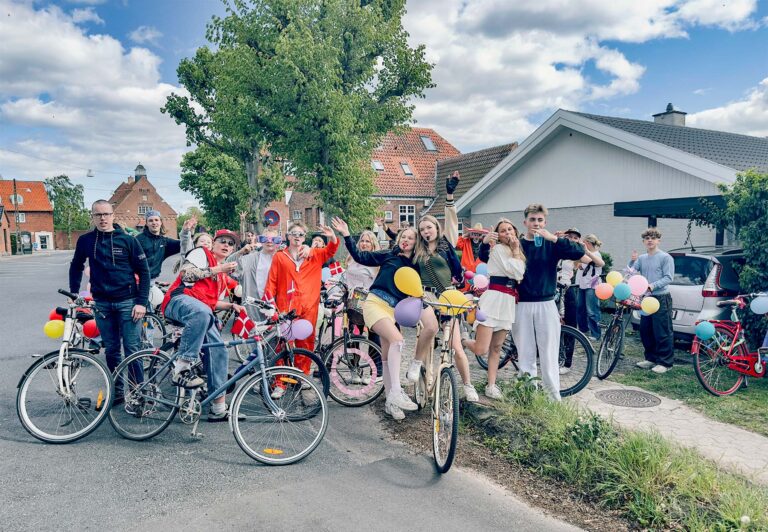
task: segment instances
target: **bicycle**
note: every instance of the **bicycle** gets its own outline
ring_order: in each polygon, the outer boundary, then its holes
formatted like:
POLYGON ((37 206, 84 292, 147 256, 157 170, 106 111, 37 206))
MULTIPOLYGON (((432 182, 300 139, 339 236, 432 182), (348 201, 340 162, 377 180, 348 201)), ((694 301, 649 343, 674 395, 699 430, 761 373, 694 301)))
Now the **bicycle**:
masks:
POLYGON ((694 357, 694 371, 697 378, 706 391, 716 396, 725 396, 733 394, 742 386, 747 387, 747 377, 761 378, 765 377, 768 364, 768 348, 761 347, 755 352, 749 352, 738 310, 743 310, 746 306, 746 299, 766 296, 765 292, 738 295, 732 299, 717 302, 717 306, 722 308, 731 307, 731 320, 707 320, 715 326, 715 334, 705 341, 696 336, 691 347, 691 352, 694 357))
POLYGON ((94 352, 72 347, 81 338, 85 338, 82 332, 82 323, 93 318, 92 314, 77 309, 92 309, 92 303, 60 288, 59 293, 68 297, 71 301, 66 309, 58 308, 64 316, 64 331, 62 343, 58 350, 43 355, 29 367, 19 381, 16 403, 18 417, 25 429, 34 437, 44 442, 60 444, 73 442, 86 436, 98 428, 107 415, 113 399, 114 387, 112 376, 103 362, 96 358, 94 352))
POLYGON ((632 296, 624 301, 617 301, 615 310, 603 336, 598 352, 595 375, 601 380, 608 378, 615 368, 622 354, 624 340, 626 327, 631 319, 633 310, 638 310, 641 308, 639 298, 632 296))
POLYGON ((160 310, 164 295, 167 291, 170 283, 165 282, 155 281, 150 288, 149 305, 146 313, 142 320, 142 325, 140 331, 140 337, 141 349, 149 349, 161 347, 165 343, 169 336, 166 326, 165 320, 160 310))
MULTIPOLYGON (((245 377, 235 388, 229 409, 229 426, 238 445, 251 458, 268 465, 285 465, 297 462, 308 455, 318 446, 326 431, 328 422, 328 409, 325 396, 312 379, 297 369, 285 366, 267 367, 263 347, 272 339, 281 335, 279 324, 291 321, 296 316, 293 311, 256 325, 254 338, 206 344, 202 347, 231 347, 238 344, 255 344, 247 361, 236 370, 234 375, 217 389, 209 392, 205 386, 190 391, 174 386, 171 381, 174 361, 179 353, 169 354, 159 349, 136 353, 121 363, 115 371, 115 380, 123 384, 123 397, 110 410, 110 422, 121 436, 136 441, 146 440, 159 434, 168 427, 178 413, 183 424, 192 425, 191 433, 192 437, 201 437, 198 426, 203 409, 218 395, 225 392, 245 377), (143 378, 137 379, 135 373, 130 370, 131 365, 139 365, 144 368, 143 378), (277 385, 285 389, 280 397, 271 397, 277 385)), ((202 364, 198 362, 195 366, 197 372, 202 364)))
POLYGON ((325 314, 318 331, 317 351, 330 376, 331 386, 329 391, 332 399, 343 406, 358 407, 371 403, 383 393, 383 381, 378 369, 381 359, 381 347, 362 334, 352 334, 350 328, 349 311, 354 310, 361 312, 361 305, 368 292, 361 289, 355 289, 350 299, 349 288, 341 277, 327 291, 323 303, 325 314), (341 334, 337 337, 336 332, 337 319, 341 319, 341 334), (327 335, 331 339, 326 344, 322 341, 327 335), (332 293, 334 288, 338 288, 338 295, 332 293))

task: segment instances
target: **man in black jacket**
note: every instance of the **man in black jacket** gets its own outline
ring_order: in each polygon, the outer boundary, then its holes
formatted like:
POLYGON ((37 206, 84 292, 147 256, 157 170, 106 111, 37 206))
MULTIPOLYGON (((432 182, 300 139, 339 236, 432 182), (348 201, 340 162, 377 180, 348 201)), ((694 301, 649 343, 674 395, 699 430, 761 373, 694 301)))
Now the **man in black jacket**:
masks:
POLYGON ((98 200, 92 206, 92 217, 96 229, 79 237, 69 271, 69 286, 71 292, 78 294, 86 257, 89 261, 91 290, 97 312, 95 312, 97 325, 104 343, 107 365, 112 372, 121 360, 121 341, 126 356, 140 350, 140 323, 146 312, 150 277, 145 253, 136 239, 124 232, 120 226, 113 223, 114 215, 112 206, 107 200, 98 200))
POLYGON ((197 222, 196 218, 192 217, 185 222, 180 234, 181 240, 176 240, 166 236, 161 217, 161 213, 155 210, 151 210, 146 213, 146 221, 144 229, 136 238, 139 242, 146 255, 151 279, 156 279, 160 274, 163 261, 167 258, 181 252, 185 253, 192 249, 191 233, 197 222))

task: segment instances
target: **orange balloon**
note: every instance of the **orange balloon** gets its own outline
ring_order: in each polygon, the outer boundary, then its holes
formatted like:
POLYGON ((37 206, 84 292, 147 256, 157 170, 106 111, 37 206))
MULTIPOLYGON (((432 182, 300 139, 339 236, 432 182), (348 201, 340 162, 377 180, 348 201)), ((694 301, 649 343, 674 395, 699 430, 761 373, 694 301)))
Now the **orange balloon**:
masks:
POLYGON ((595 289, 595 295, 601 300, 606 300, 610 298, 613 294, 614 288, 611 284, 607 283, 600 283, 595 289))

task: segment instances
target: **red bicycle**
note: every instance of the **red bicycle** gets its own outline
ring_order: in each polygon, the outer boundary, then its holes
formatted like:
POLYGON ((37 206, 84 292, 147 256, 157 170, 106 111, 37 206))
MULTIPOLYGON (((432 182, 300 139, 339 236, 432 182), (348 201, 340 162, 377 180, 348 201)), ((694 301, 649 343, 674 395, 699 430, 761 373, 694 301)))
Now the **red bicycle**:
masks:
POLYGON ((717 396, 726 396, 734 393, 742 386, 746 386, 747 377, 762 378, 766 376, 766 367, 768 363, 768 348, 759 348, 757 352, 749 352, 739 314, 747 305, 746 299, 767 296, 762 293, 739 295, 732 299, 718 302, 717 307, 731 307, 731 320, 709 320, 715 327, 715 334, 706 341, 696 337, 692 345, 691 352, 694 357, 694 370, 699 381, 708 392, 717 396))

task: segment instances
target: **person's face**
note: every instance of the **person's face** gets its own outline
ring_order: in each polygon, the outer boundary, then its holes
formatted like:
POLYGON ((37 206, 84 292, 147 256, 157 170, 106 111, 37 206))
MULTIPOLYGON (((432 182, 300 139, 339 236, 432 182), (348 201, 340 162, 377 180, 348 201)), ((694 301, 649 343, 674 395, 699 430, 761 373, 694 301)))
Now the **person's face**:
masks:
POLYGON ((468 235, 472 242, 476 244, 483 240, 484 236, 483 234, 479 233, 472 232, 468 235))
POLYGON ((321 237, 317 236, 316 236, 312 239, 311 244, 311 248, 325 248, 326 245, 324 241, 321 237))
POLYGON ((262 252, 269 254, 274 253, 277 249, 278 244, 276 240, 281 243, 282 239, 272 231, 267 231, 259 238, 259 242, 262 243, 262 252))
POLYGON ((361 236, 357 244, 358 250, 363 251, 373 251, 373 243, 367 234, 361 236))
POLYGON ((524 221, 524 224, 530 237, 533 233, 533 231, 545 228, 546 224, 546 216, 542 213, 529 213, 529 214, 524 221))
POLYGON ((208 235, 203 235, 198 238, 197 243, 197 247, 202 247, 206 248, 210 250, 213 248, 213 242, 212 238, 208 235))
POLYGON ((426 220, 419 223, 419 232, 422 238, 427 242, 431 242, 437 240, 437 227, 430 221, 426 220))
POLYGON ((214 255, 218 260, 222 260, 228 256, 232 253, 234 249, 236 244, 233 238, 229 236, 222 236, 214 240, 212 249, 211 250, 214 255))
POLYGON ((518 241, 517 233, 513 225, 508 223, 503 223, 498 226, 499 241, 510 246, 514 246, 518 241))
POLYGON ((100 231, 106 231, 113 228, 114 213, 111 205, 103 204, 96 204, 92 210, 92 218, 95 225, 100 231))
POLYGON ((288 234, 288 238, 289 244, 293 247, 297 248, 303 244, 305 240, 306 235, 305 231, 298 227, 294 227, 288 234))
POLYGON ((643 240, 644 245, 647 250, 654 250, 658 245, 660 241, 660 239, 655 237, 650 236, 646 236, 643 240))
POLYGON ((151 233, 156 235, 160 233, 162 225, 161 217, 156 216, 150 216, 146 221, 146 225, 151 233))
POLYGON ((578 235, 574 233, 565 233, 564 235, 566 239, 567 239, 573 242, 578 242, 580 238, 579 235, 578 235))
POLYGON ((399 246, 402 251, 407 252, 413 251, 415 245, 416 239, 416 235, 414 229, 404 229, 400 236, 399 242, 399 246))

